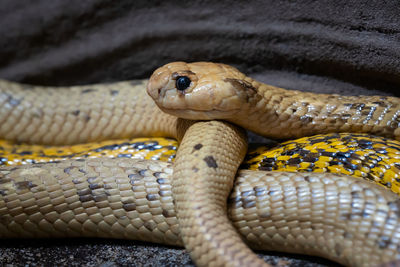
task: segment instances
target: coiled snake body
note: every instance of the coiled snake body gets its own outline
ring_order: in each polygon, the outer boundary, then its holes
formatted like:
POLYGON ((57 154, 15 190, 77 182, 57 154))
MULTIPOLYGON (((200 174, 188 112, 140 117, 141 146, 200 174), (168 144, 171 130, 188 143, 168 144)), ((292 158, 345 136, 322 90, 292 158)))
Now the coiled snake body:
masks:
MULTIPOLYGON (((180 147, 174 167, 173 193, 177 208, 180 232, 184 244, 199 265, 220 265, 232 262, 237 265, 263 264, 240 243, 240 237, 224 215, 227 195, 233 182, 229 177, 234 175, 247 147, 242 131, 224 122, 213 121, 194 124, 160 112, 140 88, 143 84, 120 83, 112 85, 67 88, 54 92, 44 88, 22 87, 14 83, 2 82, 0 97, 0 137, 22 142, 53 144, 66 144, 137 135, 182 137, 184 130, 188 129, 180 147)), ((400 228, 397 196, 362 181, 333 175, 282 173, 254 173, 249 171, 240 173, 240 177, 230 198, 230 213, 235 225, 253 246, 324 256, 344 264, 357 265, 372 265, 398 259, 400 228)), ((1 168, 0 236, 72 236, 76 235, 126 237, 179 244, 178 230, 171 204, 171 195, 165 195, 163 190, 169 186, 167 176, 171 171, 164 166, 138 161, 138 168, 133 168, 131 162, 123 159, 104 160, 72 161, 18 169, 1 168), (153 180, 141 180, 149 174, 154 176, 153 180)), ((399 100, 393 97, 343 97, 286 91, 257 83, 229 66, 209 63, 186 64, 181 62, 168 65, 154 72, 148 86, 149 93, 163 110, 185 118, 230 120, 254 131, 269 136, 290 137, 337 131, 369 132, 399 140, 398 120, 399 100)))

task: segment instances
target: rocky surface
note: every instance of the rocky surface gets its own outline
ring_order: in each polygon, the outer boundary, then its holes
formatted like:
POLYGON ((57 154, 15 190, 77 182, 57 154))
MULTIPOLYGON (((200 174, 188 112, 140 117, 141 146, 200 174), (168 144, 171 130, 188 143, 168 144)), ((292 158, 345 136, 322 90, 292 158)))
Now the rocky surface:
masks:
MULTIPOLYGON (((0 77, 27 83, 50 85, 69 85, 113 81, 148 77, 155 68, 170 61, 216 61, 234 65, 244 72, 262 81, 287 88, 331 93, 358 94, 383 94, 400 96, 399 86, 400 82, 400 25, 398 21, 400 7, 397 1, 327 1, 249 1, 206 0, 196 1, 88 0, 84 1, 42 0, 31 2, 1 0, 0 5, 0 77)), ((79 239, 75 240, 8 240, 0 244, 0 265, 116 266, 134 265, 141 266, 171 266, 192 264, 187 254, 181 249, 128 241, 79 239)), ((262 255, 271 263, 281 266, 326 266, 332 263, 315 258, 270 253, 262 255)))

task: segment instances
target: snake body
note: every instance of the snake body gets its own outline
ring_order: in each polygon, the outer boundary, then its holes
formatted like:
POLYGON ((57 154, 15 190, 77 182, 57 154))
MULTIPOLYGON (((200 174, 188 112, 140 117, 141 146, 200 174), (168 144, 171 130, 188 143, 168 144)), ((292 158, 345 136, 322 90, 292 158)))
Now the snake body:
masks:
MULTIPOLYGON (((366 134, 342 133, 332 133, 334 134, 317 135, 288 141, 275 145, 251 144, 245 159, 241 165, 241 169, 259 170, 264 171, 326 172, 349 175, 366 179, 388 188, 393 192, 400 194, 400 167, 399 163, 400 155, 400 142, 377 136, 373 136, 366 134)), ((112 158, 128 158, 158 160, 166 162, 173 162, 176 156, 176 151, 179 143, 173 139, 152 137, 154 138, 141 138, 110 140, 82 144, 63 146, 51 146, 18 144, 8 141, 0 140, 0 165, 17 165, 58 161, 68 159, 79 159, 105 157, 112 158)))
POLYGON ((181 62, 174 62, 161 67, 155 71, 151 77, 147 88, 149 94, 161 109, 167 113, 186 119, 223 119, 234 123, 263 136, 280 139, 294 138, 322 133, 339 132, 363 132, 400 140, 400 102, 398 97, 374 96, 343 96, 331 94, 318 94, 293 90, 288 90, 261 83, 245 75, 233 67, 223 64, 204 62, 189 63, 181 62), (175 83, 179 77, 188 77, 191 81, 189 86, 183 90, 178 90, 175 83))
POLYGON ((0 138, 22 143, 64 145, 111 139, 142 136, 146 137, 153 136, 176 137, 176 118, 161 112, 145 92, 146 80, 133 81, 98 85, 51 88, 47 87, 22 85, 0 79, 0 138))
MULTIPOLYGON (((17 168, 10 166, 1 167, 0 233, 0 238, 12 238, 83 237, 96 237, 132 239, 174 245, 183 245, 172 195, 172 164, 156 161, 116 158, 109 159, 66 160, 58 163, 40 163, 35 166, 24 165, 17 168)), ((228 198, 228 214, 235 227, 252 248, 259 249, 274 250, 314 255, 325 257, 345 265, 360 266, 371 266, 397 259, 400 231, 400 205, 398 197, 389 192, 360 179, 325 173, 299 173, 241 170, 238 174, 233 189, 228 198)))
MULTIPOLYGON (((398 120, 399 102, 397 98, 366 97, 362 98, 343 97, 338 100, 338 96, 291 92, 261 84, 246 77, 235 69, 225 65, 198 63, 194 64, 174 63, 155 71, 149 82, 148 91, 161 109, 184 118, 199 119, 226 119, 264 135, 282 138, 337 131, 368 132, 392 138, 399 139, 398 120), (190 77, 189 89, 176 90, 176 80, 181 77, 190 77), (350 103, 364 103, 360 107, 350 103), (227 89, 220 92, 216 88, 227 89)), ((359 181, 353 186, 353 179, 337 177, 335 181, 322 186, 324 190, 311 188, 307 194, 298 186, 290 192, 284 184, 282 198, 275 198, 275 187, 264 198, 260 196, 263 189, 257 186, 247 187, 241 197, 254 196, 242 203, 246 208, 239 217, 250 220, 250 226, 244 231, 251 234, 247 237, 251 242, 256 241, 250 227, 268 242, 272 240, 285 245, 284 250, 295 250, 324 256, 346 264, 359 265, 380 263, 398 259, 398 224, 394 215, 397 209, 395 196, 367 184, 358 187, 366 182, 359 181), (299 202, 299 214, 286 221, 280 212, 276 214, 271 211, 261 214, 261 223, 265 229, 254 224, 255 195, 263 201, 266 197, 277 200, 272 209, 281 210, 282 206, 290 210, 294 205, 287 201, 305 196, 312 200, 299 202), (306 222, 314 210, 321 215, 321 195, 329 202, 325 220, 317 219, 316 226, 306 222), (268 223, 270 217, 278 220, 278 233, 271 230, 274 226, 268 223), (342 232, 343 240, 335 233, 335 229, 356 229, 342 232), (358 235, 360 225, 365 225, 362 236, 358 235), (358 241, 354 244, 346 239, 358 241)), ((66 144, 131 136, 139 134, 172 136, 182 138, 183 132, 179 127, 179 120, 161 113, 144 93, 131 88, 140 88, 124 83, 118 84, 117 90, 112 89, 113 85, 64 89, 55 94, 47 88, 22 87, 13 83, 3 82, 2 87, 11 85, 13 90, 0 90, 0 99, 2 103, 0 136, 22 142, 52 144, 66 144)), ((234 127, 219 121, 202 126, 208 134, 200 136, 199 143, 193 144, 196 132, 185 136, 182 145, 196 150, 196 145, 205 143, 204 150, 199 149, 195 161, 186 160, 188 153, 182 154, 176 162, 178 173, 184 175, 173 179, 177 184, 172 191, 178 210, 179 227, 187 229, 181 233, 185 245, 197 264, 230 264, 245 247, 232 245, 232 240, 240 240, 233 230, 226 240, 202 233, 204 225, 230 228, 228 219, 222 219, 224 206, 217 192, 227 195, 232 184, 231 176, 235 173, 242 150, 231 149, 232 157, 220 153, 229 147, 229 140, 243 140, 239 130, 234 130, 234 134, 226 136, 217 131, 212 137, 208 133, 217 124, 224 129, 234 127), (208 165, 198 169, 209 175, 203 184, 209 189, 201 192, 210 196, 220 204, 213 204, 202 195, 194 194, 190 187, 204 177, 192 175, 199 164, 208 165), (197 213, 188 207, 197 201, 208 211, 212 206, 217 209, 217 217, 205 216, 201 225, 195 223, 197 213), (219 151, 211 161, 210 151, 219 151), (191 196, 189 203, 183 196, 191 196), (222 220, 220 225, 216 225, 217 220, 222 220), (210 138, 214 141, 207 143, 210 138)), ((41 221, 36 208, 30 205, 35 188, 34 177, 47 181, 37 168, 27 170, 28 176, 18 183, 12 183, 3 194, 3 205, 0 210, 9 212, 10 202, 16 218, 26 228, 37 226, 20 213, 22 209, 26 209, 41 221), (16 191, 25 190, 30 191, 11 200, 8 189, 16 191)), ((90 229, 93 224, 88 216, 105 226, 107 213, 97 213, 97 208, 92 208, 90 215, 74 218, 74 227, 78 226, 75 221, 82 220, 85 231, 90 229)), ((54 228, 58 227, 57 213, 62 213, 61 221, 73 217, 72 213, 65 214, 47 205, 54 228)), ((126 173, 119 176, 117 168, 111 168, 109 173, 101 166, 96 170, 101 176, 119 178, 126 177, 126 173)), ((59 165, 50 165, 50 172, 56 172, 56 179, 76 168, 60 169, 59 165)), ((97 198, 93 196, 78 198, 81 202, 99 203, 105 201, 104 194, 97 198)), ((83 197, 100 188, 98 183, 91 187, 83 184, 80 192, 83 197)), ((238 263, 260 263, 255 256, 242 255, 238 263)), ((268 173, 271 177, 285 181, 289 177, 297 177, 296 174, 268 173)), ((136 205, 122 193, 117 199, 124 198, 126 209, 136 209, 136 205)), ((54 194, 60 197, 55 201, 64 207, 69 205, 59 193, 54 194)), ((302 176, 306 182, 313 181, 316 176, 302 176)), ((74 180, 61 187, 72 190, 74 180)), ((136 189, 143 193, 143 188, 132 187, 132 192, 136 189)), ((104 193, 113 195, 118 192, 110 190, 104 193)), ((9 179, 2 178, 2 184, 9 183, 9 179)), ((88 170, 78 171, 79 176, 88 170)), ((292 183, 294 178, 290 178, 288 184, 292 183)))

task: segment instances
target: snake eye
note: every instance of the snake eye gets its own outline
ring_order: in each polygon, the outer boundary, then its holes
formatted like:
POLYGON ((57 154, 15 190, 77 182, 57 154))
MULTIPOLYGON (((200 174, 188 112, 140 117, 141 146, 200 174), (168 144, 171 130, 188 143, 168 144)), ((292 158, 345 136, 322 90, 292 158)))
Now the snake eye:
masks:
POLYGON ((186 76, 179 76, 178 78, 177 76, 176 83, 176 87, 179 91, 183 91, 189 87, 191 83, 191 80, 186 76))

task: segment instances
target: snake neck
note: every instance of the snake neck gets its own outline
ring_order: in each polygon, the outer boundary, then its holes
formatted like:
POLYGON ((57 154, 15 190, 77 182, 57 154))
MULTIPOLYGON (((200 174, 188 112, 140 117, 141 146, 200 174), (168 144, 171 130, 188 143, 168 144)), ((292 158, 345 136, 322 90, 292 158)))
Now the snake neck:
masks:
POLYGON ((317 134, 336 132, 358 132, 369 133, 395 139, 400 140, 400 99, 396 97, 380 96, 342 96, 334 94, 318 94, 293 90, 288 90, 261 83, 247 77, 246 82, 251 83, 258 93, 250 97, 247 103, 230 121, 261 135, 272 138, 285 139, 317 134))

